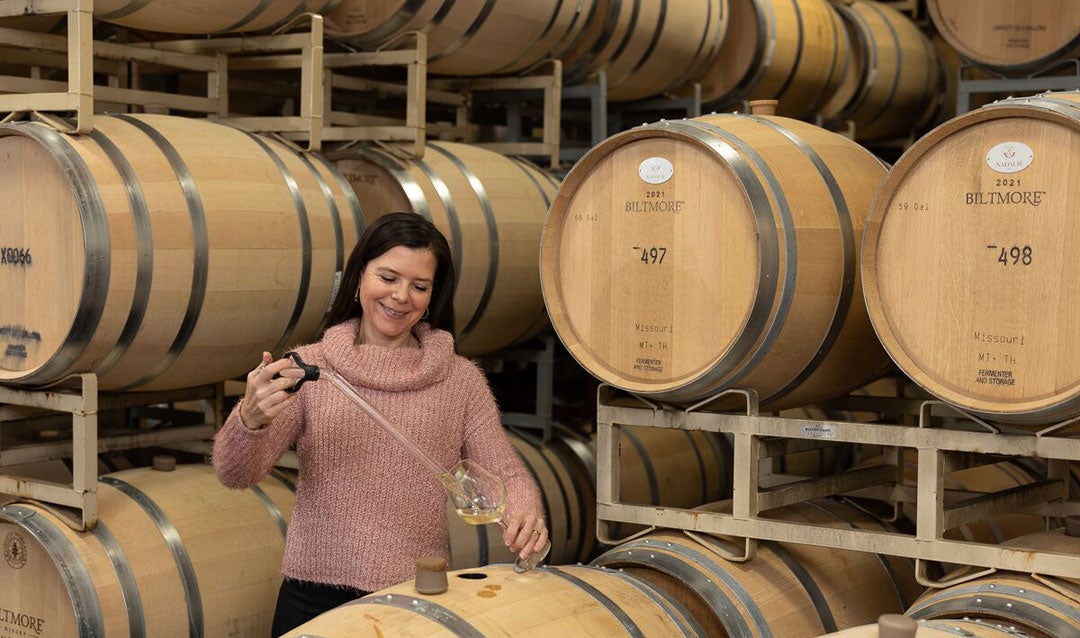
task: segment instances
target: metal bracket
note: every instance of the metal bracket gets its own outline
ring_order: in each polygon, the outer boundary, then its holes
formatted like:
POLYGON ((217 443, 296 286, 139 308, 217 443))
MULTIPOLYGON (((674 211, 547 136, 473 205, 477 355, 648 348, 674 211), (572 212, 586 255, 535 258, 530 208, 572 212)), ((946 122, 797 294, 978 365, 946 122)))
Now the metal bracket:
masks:
POLYGON ((617 397, 623 395, 631 397, 642 403, 646 407, 655 413, 663 409, 661 405, 635 393, 623 390, 606 383, 600 383, 597 388, 598 405, 608 405, 617 397))
POLYGON ((688 413, 696 411, 724 397, 737 394, 745 396, 746 402, 746 416, 757 416, 760 412, 759 399, 757 391, 753 389, 740 389, 734 388, 726 390, 720 392, 688 407, 684 411, 688 413))
POLYGON ((656 526, 648 526, 642 530, 621 538, 612 537, 608 532, 611 522, 605 520, 597 519, 597 540, 601 543, 609 545, 619 545, 637 538, 645 536, 658 529, 656 526))
POLYGON ((727 551, 715 543, 708 540, 701 535, 692 531, 684 530, 684 534, 695 541, 704 548, 729 562, 747 562, 755 557, 758 545, 755 539, 748 537, 742 538, 743 544, 743 552, 739 554, 727 551))
POLYGON ((1074 584, 1065 580, 1053 577, 1046 576, 1036 573, 1031 574, 1032 579, 1065 596, 1080 605, 1080 585, 1074 584))
POLYGON ((1067 420, 1038 431, 1034 434, 1039 437, 1047 436, 1061 430, 1065 430, 1074 425, 1080 423, 1080 416, 1078 416, 1067 420))
POLYGON ((958 407, 940 400, 927 400, 920 405, 919 412, 919 420, 918 427, 923 428, 929 428, 934 427, 932 421, 932 408, 936 405, 941 405, 970 420, 981 426, 989 432, 996 434, 1001 433, 1001 428, 991 424, 965 411, 958 407))
POLYGON ((949 587, 974 580, 994 573, 998 570, 992 567, 976 572, 972 572, 950 579, 937 580, 930 578, 926 575, 927 565, 927 561, 917 558, 915 560, 915 576, 918 583, 927 587, 940 589, 949 587))

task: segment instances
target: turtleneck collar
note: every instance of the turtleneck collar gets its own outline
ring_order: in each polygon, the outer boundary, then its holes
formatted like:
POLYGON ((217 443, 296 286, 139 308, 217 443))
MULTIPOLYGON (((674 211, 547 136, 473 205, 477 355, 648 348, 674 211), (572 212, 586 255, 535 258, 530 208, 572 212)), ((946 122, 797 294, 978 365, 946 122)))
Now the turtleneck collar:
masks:
POLYGON ((404 347, 389 347, 356 343, 360 321, 358 317, 331 327, 325 331, 322 341, 323 354, 331 368, 353 385, 384 391, 409 391, 423 388, 443 380, 448 376, 454 352, 453 337, 445 331, 433 329, 425 322, 418 323, 413 329, 413 333, 420 343, 420 349, 404 347))

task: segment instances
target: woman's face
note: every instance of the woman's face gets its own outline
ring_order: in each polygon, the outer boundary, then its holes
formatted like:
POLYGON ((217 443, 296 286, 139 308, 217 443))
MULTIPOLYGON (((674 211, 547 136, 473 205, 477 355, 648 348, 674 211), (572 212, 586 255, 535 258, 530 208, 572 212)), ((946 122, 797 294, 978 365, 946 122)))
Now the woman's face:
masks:
POLYGON ((401 346, 410 345, 411 329, 423 316, 431 301, 437 263, 436 255, 430 249, 414 249, 403 246, 397 246, 368 262, 362 275, 358 295, 363 312, 360 329, 361 339, 367 344, 390 346, 401 346))

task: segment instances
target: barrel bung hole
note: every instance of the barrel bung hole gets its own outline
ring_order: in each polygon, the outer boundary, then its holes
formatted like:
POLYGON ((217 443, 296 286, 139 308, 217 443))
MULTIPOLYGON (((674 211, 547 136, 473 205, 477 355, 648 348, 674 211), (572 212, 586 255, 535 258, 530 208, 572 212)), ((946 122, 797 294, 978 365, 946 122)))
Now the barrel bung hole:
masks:
POLYGON ((458 578, 470 580, 481 580, 489 577, 483 573, 471 572, 456 575, 458 578))

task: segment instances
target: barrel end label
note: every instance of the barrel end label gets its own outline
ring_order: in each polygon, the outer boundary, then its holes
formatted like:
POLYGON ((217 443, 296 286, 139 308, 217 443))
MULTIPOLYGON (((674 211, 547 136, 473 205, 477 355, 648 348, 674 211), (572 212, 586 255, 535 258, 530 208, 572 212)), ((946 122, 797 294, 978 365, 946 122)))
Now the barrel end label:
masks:
POLYGON ((3 546, 3 557, 7 564, 14 569, 21 569, 27 564, 27 545, 25 540, 19 532, 15 531, 11 531, 4 537, 3 546))
POLYGON ((994 146, 987 152, 986 161, 988 167, 997 172, 1008 174, 1020 172, 1030 166, 1034 159, 1034 153, 1031 147, 1021 142, 1003 142, 994 146))
POLYGON ((638 173, 641 179, 647 183, 652 184, 662 184, 670 180, 674 172, 674 165, 668 160, 661 157, 649 157, 640 163, 638 169, 638 173))

